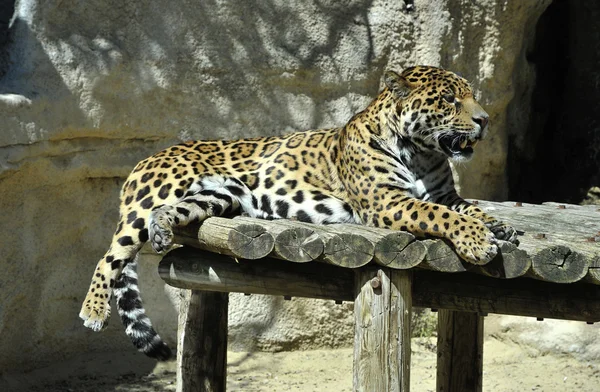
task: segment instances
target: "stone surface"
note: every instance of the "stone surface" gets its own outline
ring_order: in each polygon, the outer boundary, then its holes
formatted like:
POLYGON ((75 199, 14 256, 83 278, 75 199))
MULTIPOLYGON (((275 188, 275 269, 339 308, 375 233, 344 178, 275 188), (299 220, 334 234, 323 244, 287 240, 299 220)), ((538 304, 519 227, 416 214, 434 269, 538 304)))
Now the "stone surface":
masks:
MULTIPOLYGON (((230 138, 277 134, 294 130, 342 125, 377 93, 384 69, 420 64, 440 65, 459 72, 471 80, 492 120, 492 131, 471 165, 459 168, 463 192, 466 196, 496 199, 506 197, 507 115, 511 101, 514 108, 527 104, 534 72, 524 58, 538 17, 550 0, 507 2, 502 0, 324 1, 201 2, 188 0, 146 2, 18 0, 9 30, 0 28, 0 208, 5 223, 0 226, 0 372, 21 371, 82 353, 131 349, 116 316, 107 330, 98 334, 84 328, 77 315, 97 259, 104 253, 116 222, 119 186, 137 161, 176 141, 197 138, 230 138)), ((352 330, 340 306, 295 300, 291 302, 253 297, 232 300, 232 345, 277 349, 343 343, 352 330)), ((141 284, 149 314, 165 339, 174 341, 175 311, 156 276, 157 256, 144 255, 141 284)))
POLYGON ((545 319, 539 321, 534 318, 493 315, 486 319, 486 334, 491 335, 499 339, 512 341, 526 348, 530 351, 537 351, 536 355, 556 354, 561 355, 568 354, 583 362, 590 362, 597 363, 600 358, 600 345, 597 338, 599 330, 598 324, 590 325, 582 322, 561 320, 545 319))

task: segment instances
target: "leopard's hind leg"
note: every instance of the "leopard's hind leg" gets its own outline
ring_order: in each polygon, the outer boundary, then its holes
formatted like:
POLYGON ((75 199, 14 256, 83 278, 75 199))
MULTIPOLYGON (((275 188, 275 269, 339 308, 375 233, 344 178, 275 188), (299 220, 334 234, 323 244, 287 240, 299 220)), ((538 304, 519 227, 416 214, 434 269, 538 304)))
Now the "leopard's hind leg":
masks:
POLYGON ((133 261, 143 244, 147 241, 148 231, 144 228, 140 231, 136 226, 135 222, 129 223, 122 217, 113 238, 112 244, 104 256, 97 264, 88 292, 84 301, 79 315, 84 321, 84 325, 96 331, 99 331, 106 327, 110 314, 110 300, 112 296, 112 292, 124 266, 133 261))
POLYGON ((138 288, 137 261, 137 254, 148 238, 146 225, 147 219, 139 217, 132 220, 130 216, 118 225, 111 247, 97 265, 91 285, 79 315, 84 321, 84 325, 96 331, 103 329, 107 325, 110 314, 110 298, 114 293, 118 312, 125 327, 125 331, 132 341, 135 347, 149 356, 161 360, 167 360, 171 355, 171 351, 156 332, 146 314, 138 288))
POLYGON ((229 177, 212 176, 199 181, 196 187, 191 188, 190 192, 178 202, 170 205, 165 205, 153 210, 150 216, 149 231, 149 239, 154 250, 159 253, 169 249, 173 241, 173 226, 183 226, 195 221, 200 222, 211 216, 217 216, 235 214, 242 208, 248 210, 251 203, 251 194, 247 187, 237 179, 229 177))
POLYGON ((118 309, 128 334, 137 348, 148 355, 160 359, 167 359, 171 352, 153 329, 148 318, 145 314, 137 286, 137 274, 135 270, 135 262, 136 256, 143 244, 150 238, 153 248, 157 251, 167 250, 172 243, 174 226, 182 226, 194 221, 201 221, 210 216, 216 216, 238 212, 241 206, 248 208, 252 204, 250 190, 237 179, 220 176, 211 176, 200 180, 190 188, 181 199, 171 201, 152 210, 146 209, 133 211, 125 209, 109 250, 97 265, 91 285, 79 315, 84 321, 84 325, 98 331, 106 326, 110 313, 109 302, 114 289, 118 309))

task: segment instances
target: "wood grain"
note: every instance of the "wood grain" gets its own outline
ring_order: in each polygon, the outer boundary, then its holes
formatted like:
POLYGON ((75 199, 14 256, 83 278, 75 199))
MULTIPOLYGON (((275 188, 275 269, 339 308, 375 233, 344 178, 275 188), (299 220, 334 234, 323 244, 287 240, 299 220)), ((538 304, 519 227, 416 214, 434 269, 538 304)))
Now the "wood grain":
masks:
POLYGON ((414 306, 470 312, 506 314, 510 315, 595 322, 600 321, 600 286, 580 282, 571 284, 559 284, 524 278, 506 280, 491 278, 470 273, 452 274, 414 270, 413 295, 414 306))
MULTIPOLYGON (((307 262, 317 259, 323 254, 325 247, 324 242, 315 227, 290 224, 285 220, 280 220, 264 221, 259 221, 266 232, 272 235, 274 239, 274 248, 268 256, 294 262, 307 262)), ((233 219, 239 223, 256 224, 257 220, 245 217, 237 217, 233 219)))
POLYGON ((484 317, 472 312, 463 312, 440 309, 438 315, 437 364, 437 392, 482 392, 483 359, 483 335, 484 317))
POLYGON ((411 290, 412 272, 380 268, 362 268, 357 271, 356 299, 354 307, 355 323, 353 378, 354 391, 408 392, 410 385, 410 348, 412 303, 411 290))
POLYGON ((266 258, 259 260, 235 260, 230 257, 196 249, 183 247, 169 252, 159 264, 159 274, 164 281, 172 286, 181 288, 222 292, 232 292, 326 299, 337 301, 354 301, 354 270, 337 267, 321 263, 291 263, 276 259, 266 258))
POLYGON ((263 226, 261 221, 254 223, 237 222, 236 220, 218 217, 212 217, 207 219, 200 225, 193 225, 186 227, 177 227, 175 230, 175 242, 179 244, 186 245, 210 251, 216 253, 230 255, 236 257, 248 259, 257 259, 265 257, 270 254, 274 247, 274 238, 263 226))
MULTIPOLYGON (((595 322, 600 321, 600 286, 581 282, 569 284, 558 284, 525 278, 513 279, 498 279, 470 273, 453 274, 417 269, 413 270, 413 300, 414 306, 472 312, 491 313, 595 322)), ((184 247, 173 251, 164 257, 159 266, 159 274, 167 283, 175 287, 214 291, 280 295, 350 301, 354 299, 354 272, 371 266, 351 269, 319 263, 291 263, 275 259, 249 260, 235 260, 229 257, 184 247)))
POLYGON ((411 234, 407 232, 390 230, 359 225, 337 224, 329 226, 336 229, 340 232, 357 234, 368 240, 372 245, 374 249, 373 258, 374 262, 383 266, 398 269, 408 269, 416 266, 424 259, 427 251, 425 245, 419 241, 411 234))
POLYGON ((228 309, 228 293, 205 292, 193 290, 185 290, 181 299, 180 306, 178 332, 177 375, 177 392, 225 392, 226 388, 227 323, 228 309))
POLYGON ((539 263, 534 262, 533 270, 528 275, 539 279, 561 283, 571 282, 584 278, 579 276, 583 273, 590 282, 600 283, 599 276, 595 267, 591 269, 589 267, 596 264, 600 254, 600 210, 595 206, 583 206, 560 203, 545 203, 541 205, 522 203, 517 207, 515 202, 491 202, 479 200, 478 204, 485 212, 505 221, 524 233, 519 238, 520 242, 519 249, 526 251, 534 261, 538 255, 539 263), (563 263, 556 262, 560 258, 559 254, 566 255, 567 251, 574 255, 563 263), (553 268, 559 265, 561 268, 553 268))

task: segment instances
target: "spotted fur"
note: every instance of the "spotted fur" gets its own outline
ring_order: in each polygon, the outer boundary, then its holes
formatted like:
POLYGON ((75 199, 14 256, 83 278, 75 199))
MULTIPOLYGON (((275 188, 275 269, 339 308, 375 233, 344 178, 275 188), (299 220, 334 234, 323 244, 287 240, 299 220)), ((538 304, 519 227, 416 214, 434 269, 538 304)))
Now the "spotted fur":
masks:
POLYGON ((171 147, 140 162, 122 186, 120 219, 110 248, 98 264, 80 314, 86 326, 98 331, 104 327, 110 314, 109 300, 114 293, 127 332, 138 349, 153 357, 165 360, 171 352, 154 331, 145 314, 137 288, 135 258, 142 245, 149 240, 157 253, 168 250, 173 241, 173 227, 201 221, 210 216, 231 216, 243 214, 266 219, 292 218, 305 222, 320 224, 348 222, 411 232, 419 236, 435 236, 449 240, 463 259, 476 264, 486 263, 497 254, 496 238, 515 241, 516 234, 514 229, 485 214, 482 210, 460 198, 456 192, 448 160, 469 160, 475 146, 487 131, 488 115, 475 100, 469 82, 453 73, 438 68, 420 66, 407 69, 400 75, 391 71, 385 74, 385 88, 367 108, 356 115, 342 128, 314 130, 281 136, 229 141, 191 141, 171 147))

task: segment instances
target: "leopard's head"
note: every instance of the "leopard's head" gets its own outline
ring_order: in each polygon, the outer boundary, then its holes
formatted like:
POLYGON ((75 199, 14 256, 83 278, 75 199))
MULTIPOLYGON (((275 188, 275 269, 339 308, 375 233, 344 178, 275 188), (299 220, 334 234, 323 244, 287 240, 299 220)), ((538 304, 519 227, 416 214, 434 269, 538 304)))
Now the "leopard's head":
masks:
POLYGON ((385 75, 385 83, 395 102, 394 114, 391 120, 396 124, 395 128, 401 139, 407 139, 420 149, 440 152, 455 160, 467 160, 471 158, 474 148, 487 132, 489 116, 474 98, 472 89, 468 81, 454 73, 439 68, 426 66, 417 66, 406 69, 400 74, 389 70, 385 75))

